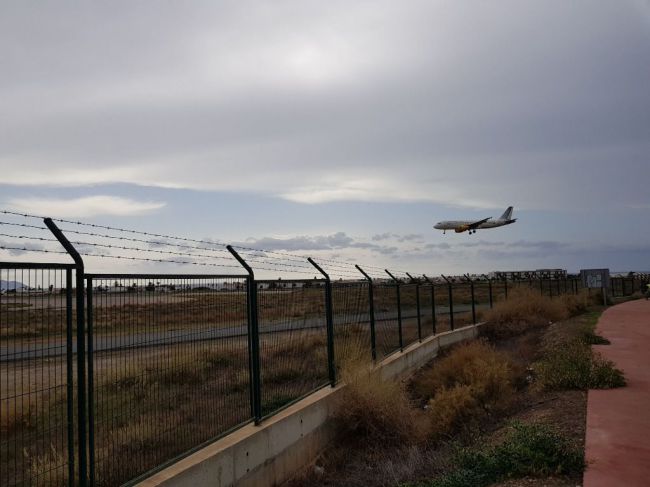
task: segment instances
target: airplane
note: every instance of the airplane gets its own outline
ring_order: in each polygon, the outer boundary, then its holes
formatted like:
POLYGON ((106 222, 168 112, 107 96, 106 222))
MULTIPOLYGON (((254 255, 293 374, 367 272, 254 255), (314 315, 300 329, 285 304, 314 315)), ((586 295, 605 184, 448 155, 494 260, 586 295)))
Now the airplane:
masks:
POLYGON ((457 233, 462 233, 466 231, 470 234, 476 233, 477 229, 486 229, 499 227, 511 224, 518 220, 512 218, 513 208, 511 205, 505 211, 498 220, 491 217, 476 221, 443 221, 438 223, 432 228, 442 230, 444 235, 447 230, 453 230, 457 233))

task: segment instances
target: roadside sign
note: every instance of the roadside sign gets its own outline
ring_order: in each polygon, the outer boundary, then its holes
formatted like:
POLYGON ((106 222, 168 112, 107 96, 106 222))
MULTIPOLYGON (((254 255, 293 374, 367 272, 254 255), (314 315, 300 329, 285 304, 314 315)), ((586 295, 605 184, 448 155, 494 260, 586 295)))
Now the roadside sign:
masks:
POLYGON ((590 288, 608 288, 610 285, 610 278, 609 269, 584 269, 580 271, 583 287, 590 288))

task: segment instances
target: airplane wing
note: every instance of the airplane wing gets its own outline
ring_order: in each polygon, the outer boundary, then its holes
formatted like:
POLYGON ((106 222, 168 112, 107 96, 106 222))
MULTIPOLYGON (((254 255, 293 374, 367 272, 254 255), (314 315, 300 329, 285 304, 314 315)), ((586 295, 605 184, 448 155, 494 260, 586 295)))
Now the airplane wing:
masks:
POLYGON ((486 222, 492 218, 493 217, 489 217, 478 221, 477 221, 468 225, 467 226, 467 230, 473 230, 477 228, 482 224, 486 222))

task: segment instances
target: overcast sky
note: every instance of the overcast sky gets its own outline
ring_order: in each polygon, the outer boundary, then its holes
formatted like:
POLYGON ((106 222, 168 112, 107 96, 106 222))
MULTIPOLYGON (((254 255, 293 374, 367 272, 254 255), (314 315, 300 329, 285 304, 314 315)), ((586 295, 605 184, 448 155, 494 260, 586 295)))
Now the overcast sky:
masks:
POLYGON ((349 259, 421 272, 460 272, 518 268, 603 266, 618 270, 650 270, 650 3, 646 0, 522 1, 222 2, 29 2, 4 0, 0 20, 0 207, 54 216, 79 218, 114 225, 349 259), (498 217, 508 205, 514 205, 517 224, 472 235, 443 234, 431 228, 438 220, 498 217))

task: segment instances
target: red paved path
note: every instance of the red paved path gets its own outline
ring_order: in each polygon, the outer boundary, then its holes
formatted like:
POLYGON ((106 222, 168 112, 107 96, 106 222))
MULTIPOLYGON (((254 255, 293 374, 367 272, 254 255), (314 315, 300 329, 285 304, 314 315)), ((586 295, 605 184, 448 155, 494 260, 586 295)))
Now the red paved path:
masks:
POLYGON ((586 457, 588 464, 584 477, 584 487, 650 486, 650 301, 638 300, 611 307, 604 312, 597 325, 597 333, 610 340, 612 344, 594 347, 624 371, 628 384, 625 388, 606 390, 589 390, 588 395, 586 440, 586 457))

